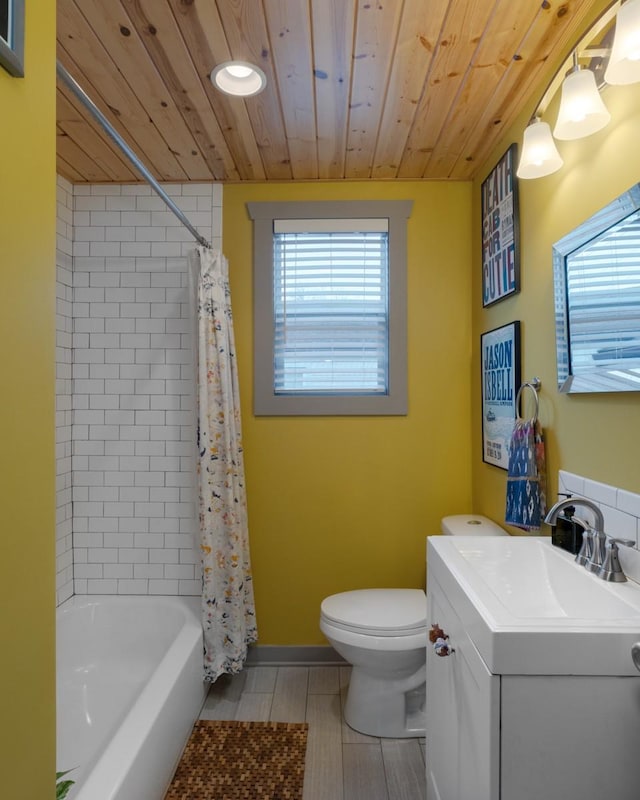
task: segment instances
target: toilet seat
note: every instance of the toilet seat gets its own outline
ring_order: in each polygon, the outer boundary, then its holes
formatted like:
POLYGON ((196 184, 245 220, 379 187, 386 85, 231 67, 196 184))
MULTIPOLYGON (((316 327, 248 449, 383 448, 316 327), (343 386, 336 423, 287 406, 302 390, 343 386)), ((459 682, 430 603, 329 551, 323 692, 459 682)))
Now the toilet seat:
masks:
POLYGON ((339 593, 326 598, 321 602, 321 618, 332 627, 357 634, 381 637, 400 637, 420 634, 426 630, 426 595, 422 590, 412 589, 366 589, 339 593))

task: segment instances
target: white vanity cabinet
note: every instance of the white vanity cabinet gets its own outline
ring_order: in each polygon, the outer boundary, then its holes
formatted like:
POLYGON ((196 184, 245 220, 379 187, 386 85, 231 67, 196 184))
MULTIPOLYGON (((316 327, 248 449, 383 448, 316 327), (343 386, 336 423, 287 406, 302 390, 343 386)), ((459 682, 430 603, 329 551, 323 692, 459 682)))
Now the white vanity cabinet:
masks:
MULTIPOLYGON (((427 597, 429 629, 435 623, 448 635, 452 654, 439 657, 431 643, 427 647, 426 718, 426 762, 427 800, 640 800, 640 676, 632 666, 628 674, 614 675, 590 674, 587 663, 580 674, 538 674, 527 670, 529 642, 519 637, 536 635, 534 630, 504 629, 502 641, 485 635, 493 622, 482 602, 483 598, 466 584, 461 570, 448 566, 445 554, 434 554, 428 562, 427 597), (496 664, 507 664, 511 658, 522 674, 494 669, 496 664), (514 657, 507 647, 507 635, 514 636, 514 657)), ((619 645, 609 642, 603 631, 602 647, 619 645)), ((637 632, 640 640, 640 617, 637 632)))
POLYGON ((490 673, 436 580, 431 575, 428 580, 428 622, 438 624, 450 638, 454 651, 450 656, 438 657, 432 645, 427 648, 426 706, 427 710, 427 800, 497 800, 499 788, 500 678, 490 673))

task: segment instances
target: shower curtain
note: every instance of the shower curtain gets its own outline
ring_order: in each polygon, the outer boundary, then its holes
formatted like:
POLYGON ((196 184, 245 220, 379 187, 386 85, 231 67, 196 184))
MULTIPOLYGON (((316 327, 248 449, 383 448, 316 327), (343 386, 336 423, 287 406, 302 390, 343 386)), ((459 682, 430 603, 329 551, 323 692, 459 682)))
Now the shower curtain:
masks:
POLYGON ((241 670, 247 655, 247 648, 257 637, 249 548, 239 394, 229 287, 227 259, 219 252, 200 246, 192 255, 192 274, 195 278, 197 294, 197 394, 199 541, 202 570, 202 621, 204 633, 204 678, 213 682, 223 673, 236 673, 241 670))

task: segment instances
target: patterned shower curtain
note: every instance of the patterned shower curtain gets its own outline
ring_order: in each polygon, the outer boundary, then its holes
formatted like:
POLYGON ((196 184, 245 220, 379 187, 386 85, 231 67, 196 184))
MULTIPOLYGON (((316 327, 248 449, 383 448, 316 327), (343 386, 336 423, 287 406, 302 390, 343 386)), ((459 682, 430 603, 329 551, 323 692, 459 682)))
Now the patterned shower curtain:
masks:
POLYGON ((197 294, 197 379, 199 523, 202 572, 202 621, 204 633, 204 680, 214 681, 223 673, 236 673, 241 670, 247 655, 247 646, 257 639, 249 548, 239 394, 229 287, 227 259, 219 252, 201 246, 192 254, 197 294))

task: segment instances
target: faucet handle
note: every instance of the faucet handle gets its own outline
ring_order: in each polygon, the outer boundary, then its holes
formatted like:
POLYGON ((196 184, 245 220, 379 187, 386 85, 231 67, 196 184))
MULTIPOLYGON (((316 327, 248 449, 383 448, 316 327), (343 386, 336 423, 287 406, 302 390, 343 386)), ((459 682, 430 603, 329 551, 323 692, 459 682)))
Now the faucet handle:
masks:
POLYGON ((611 547, 615 544, 621 544, 628 547, 636 547, 636 541, 632 539, 625 539, 614 537, 607 535, 607 542, 606 546, 611 547))
POLYGON ((620 564, 619 558, 618 543, 629 546, 635 545, 635 541, 626 539, 620 539, 608 536, 604 551, 604 557, 600 568, 597 572, 598 577, 607 581, 614 582, 625 582, 627 579, 620 564))

